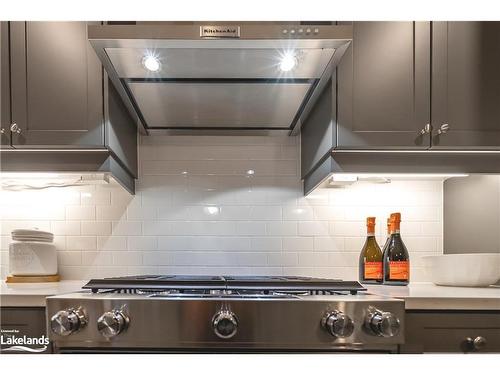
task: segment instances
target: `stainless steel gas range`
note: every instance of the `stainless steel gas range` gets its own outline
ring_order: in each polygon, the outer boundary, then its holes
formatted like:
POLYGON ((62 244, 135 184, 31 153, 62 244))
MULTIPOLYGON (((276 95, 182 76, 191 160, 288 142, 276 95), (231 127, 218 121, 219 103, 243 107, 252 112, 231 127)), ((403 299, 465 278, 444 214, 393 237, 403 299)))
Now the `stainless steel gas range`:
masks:
POLYGON ((399 344, 404 343, 404 301, 368 295, 360 283, 336 280, 301 277, 265 276, 248 277, 224 276, 166 276, 149 275, 129 277, 94 279, 83 287, 85 292, 49 297, 47 301, 48 331, 56 352, 64 353, 87 352, 279 352, 297 351, 340 352, 363 351, 396 352, 399 344))

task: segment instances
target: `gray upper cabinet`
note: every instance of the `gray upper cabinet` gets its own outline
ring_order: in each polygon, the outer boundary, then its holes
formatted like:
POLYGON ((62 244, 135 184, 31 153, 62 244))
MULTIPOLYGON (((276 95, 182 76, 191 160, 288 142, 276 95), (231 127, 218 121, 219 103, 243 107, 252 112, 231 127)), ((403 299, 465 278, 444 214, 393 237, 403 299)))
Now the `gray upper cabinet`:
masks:
POLYGON ((137 175, 137 127, 113 86, 109 82, 100 62, 88 41, 87 32, 87 22, 5 22, 1 24, 1 117, 3 130, 0 162, 2 171, 65 172, 96 172, 111 175, 133 194, 137 175))
POLYGON ((353 41, 343 58, 337 70, 338 78, 337 111, 337 149, 427 149, 430 145, 430 134, 421 132, 430 121, 430 22, 353 22, 353 41))
POLYGON ((121 163, 131 173, 133 177, 137 177, 138 171, 137 136, 137 128, 120 96, 109 79, 105 79, 104 83, 105 90, 104 90, 105 132, 106 146, 109 151, 114 154, 121 163))
POLYGON ((10 148, 11 141, 10 140, 11 135, 10 130, 10 88, 9 65, 9 49, 8 47, 9 43, 8 22, 0 22, 0 148, 10 148))
POLYGON ((440 149, 500 149, 500 22, 433 22, 432 39, 432 102, 433 148, 440 149), (449 130, 439 135, 438 132, 443 124, 447 124, 449 130))
POLYGON ((87 39, 87 22, 10 22, 11 97, 12 103, 11 121, 18 126, 12 134, 12 143, 14 148, 35 147, 73 148, 104 147, 103 106, 103 72, 101 64, 87 39))

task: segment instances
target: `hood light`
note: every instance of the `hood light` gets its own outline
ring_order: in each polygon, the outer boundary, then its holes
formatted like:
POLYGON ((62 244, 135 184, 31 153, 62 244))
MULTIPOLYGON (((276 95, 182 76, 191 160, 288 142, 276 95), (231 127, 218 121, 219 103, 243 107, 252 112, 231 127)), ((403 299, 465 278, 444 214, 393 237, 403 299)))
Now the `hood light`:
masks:
POLYGON ((288 52, 283 55, 281 59, 280 66, 281 71, 286 72, 290 71, 296 66, 297 62, 297 60, 294 54, 290 52, 288 52))
POLYGON ((330 179, 329 184, 331 186, 341 186, 350 185, 356 182, 361 181, 380 183, 389 183, 393 180, 409 180, 413 179, 418 180, 424 180, 445 179, 455 177, 467 177, 469 174, 448 173, 450 174, 431 174, 417 173, 413 174, 407 173, 366 173, 354 174, 341 173, 337 174, 333 174, 330 179))
POLYGON ((161 64, 158 58, 154 56, 150 55, 144 57, 142 63, 144 67, 148 70, 152 72, 157 72, 161 69, 161 64))

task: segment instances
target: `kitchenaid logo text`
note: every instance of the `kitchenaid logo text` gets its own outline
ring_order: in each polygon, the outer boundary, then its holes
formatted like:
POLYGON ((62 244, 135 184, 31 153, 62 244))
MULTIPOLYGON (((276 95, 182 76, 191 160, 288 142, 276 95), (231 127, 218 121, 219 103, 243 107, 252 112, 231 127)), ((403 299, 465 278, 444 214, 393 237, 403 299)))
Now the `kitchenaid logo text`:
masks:
POLYGON ((232 38, 240 38, 240 26, 200 26, 200 37, 211 37, 232 38))
POLYGON ((36 353, 45 352, 49 344, 49 338, 44 335, 37 337, 30 337, 25 335, 19 336, 15 336, 20 332, 14 329, 12 330, 1 330, 0 339, 0 343, 2 346, 1 351, 20 351, 36 353))

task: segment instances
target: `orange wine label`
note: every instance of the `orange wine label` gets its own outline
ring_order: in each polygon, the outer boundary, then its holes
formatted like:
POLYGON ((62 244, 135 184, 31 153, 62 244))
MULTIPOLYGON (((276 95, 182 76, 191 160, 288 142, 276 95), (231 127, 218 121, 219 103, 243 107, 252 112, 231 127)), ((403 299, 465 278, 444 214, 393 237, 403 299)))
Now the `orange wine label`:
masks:
POLYGON ((409 262, 407 261, 390 261, 389 264, 389 279, 392 280, 409 280, 409 262))
POLYGON ((369 279, 373 279, 378 280, 382 279, 382 262, 365 262, 364 266, 364 278, 368 280, 369 279))

